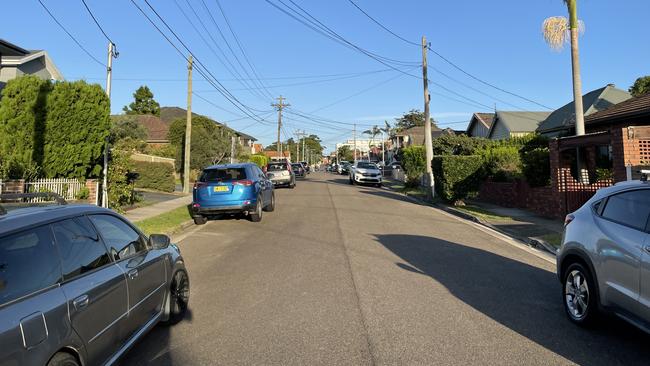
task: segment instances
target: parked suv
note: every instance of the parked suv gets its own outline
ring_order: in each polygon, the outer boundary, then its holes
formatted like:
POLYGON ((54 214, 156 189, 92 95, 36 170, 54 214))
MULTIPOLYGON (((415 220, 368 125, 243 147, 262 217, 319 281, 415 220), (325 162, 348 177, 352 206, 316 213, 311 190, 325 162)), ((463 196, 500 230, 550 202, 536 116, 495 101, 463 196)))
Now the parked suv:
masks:
POLYGON ((351 165, 349 169, 349 184, 373 184, 379 188, 382 184, 382 177, 381 170, 377 167, 375 163, 364 161, 359 161, 351 165))
POLYGON ((272 182, 274 186, 286 186, 293 189, 296 185, 296 176, 291 165, 286 159, 282 161, 275 161, 268 163, 266 171, 268 177, 272 182))
MULTIPOLYGON (((189 297, 189 278, 178 248, 164 235, 146 236, 124 218, 110 210, 88 205, 66 205, 64 200, 60 206, 20 208, 8 211, 0 209, 0 365, 91 365, 112 364, 141 337, 160 321, 174 323, 182 318, 187 308, 189 297)), ((0 202, 34 198, 35 194, 0 195, 0 202)))
POLYGON ((650 327, 650 184, 646 182, 632 181, 617 184, 600 190, 581 208, 566 217, 563 242, 557 256, 557 272, 562 285, 564 307, 570 320, 580 325, 592 322, 600 310, 611 312, 649 332, 650 327))
POLYGON ((266 175, 256 164, 249 163, 241 164, 217 165, 205 168, 193 188, 192 214, 195 224, 200 225, 205 224, 209 217, 221 214, 243 214, 248 216, 251 221, 256 222, 261 221, 263 211, 273 212, 275 207, 275 196, 273 185, 266 175))

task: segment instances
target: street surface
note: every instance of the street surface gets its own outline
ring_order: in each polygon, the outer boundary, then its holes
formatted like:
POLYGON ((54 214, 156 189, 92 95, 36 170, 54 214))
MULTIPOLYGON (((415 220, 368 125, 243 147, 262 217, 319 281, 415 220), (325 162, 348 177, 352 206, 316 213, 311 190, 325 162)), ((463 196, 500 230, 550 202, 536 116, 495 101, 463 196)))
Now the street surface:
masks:
POLYGON ((239 219, 212 221, 180 242, 191 280, 190 308, 186 320, 173 327, 158 326, 123 357, 122 365, 498 365, 547 365, 570 364, 597 365, 646 365, 650 357, 650 337, 617 319, 607 319, 591 331, 571 325, 563 313, 559 283, 554 273, 554 265, 470 224, 430 208, 412 203, 401 196, 383 189, 348 185, 346 177, 325 173, 313 173, 293 190, 278 188, 276 212, 264 214, 261 224, 239 219))

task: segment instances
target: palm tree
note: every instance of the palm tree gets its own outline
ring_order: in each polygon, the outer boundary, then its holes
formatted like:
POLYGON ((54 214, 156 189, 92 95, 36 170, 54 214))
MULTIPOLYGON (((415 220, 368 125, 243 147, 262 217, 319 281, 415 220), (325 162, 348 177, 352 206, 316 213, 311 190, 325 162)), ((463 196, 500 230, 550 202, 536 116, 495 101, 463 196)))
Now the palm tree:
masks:
POLYGON ((368 159, 370 162, 370 149, 372 142, 374 142, 375 137, 380 134, 382 130, 376 125, 370 129, 363 132, 363 134, 365 134, 371 136, 371 140, 369 140, 369 144, 368 159))
POLYGON ((578 20, 577 13, 577 0, 563 0, 567 6, 569 15, 568 19, 562 16, 551 17, 544 20, 542 29, 545 40, 552 49, 559 50, 563 48, 564 44, 570 42, 571 46, 572 68, 573 88, 574 98, 576 135, 584 135, 585 131, 584 124, 584 116, 582 96, 579 58, 578 37, 579 33, 584 32, 584 24, 578 20))

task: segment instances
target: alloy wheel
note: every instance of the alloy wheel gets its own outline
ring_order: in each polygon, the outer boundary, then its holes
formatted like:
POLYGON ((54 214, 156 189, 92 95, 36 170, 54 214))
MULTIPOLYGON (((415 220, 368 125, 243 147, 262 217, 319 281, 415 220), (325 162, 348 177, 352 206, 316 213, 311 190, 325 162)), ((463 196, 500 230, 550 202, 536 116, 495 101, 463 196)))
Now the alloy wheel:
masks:
POLYGON ((578 270, 573 269, 567 276, 565 283, 565 291, 564 291, 567 308, 571 316, 579 320, 585 317, 587 313, 590 296, 588 284, 585 275, 578 270))
POLYGON ((186 273, 183 271, 177 271, 174 276, 171 288, 171 313, 176 316, 181 315, 186 311, 189 301, 190 288, 189 285, 189 280, 186 273))

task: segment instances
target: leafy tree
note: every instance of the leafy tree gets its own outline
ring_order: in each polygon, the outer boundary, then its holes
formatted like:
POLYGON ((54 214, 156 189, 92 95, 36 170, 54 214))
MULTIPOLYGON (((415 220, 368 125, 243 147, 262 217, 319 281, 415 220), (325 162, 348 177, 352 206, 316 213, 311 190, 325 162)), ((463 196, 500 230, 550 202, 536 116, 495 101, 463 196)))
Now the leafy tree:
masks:
POLYGON ((637 78, 633 85, 629 88, 629 92, 635 97, 637 97, 646 94, 646 93, 650 93, 650 75, 646 76, 637 78))
POLYGON ((132 183, 129 179, 131 174, 129 174, 133 169, 133 164, 128 153, 114 149, 111 153, 107 180, 108 178, 108 189, 109 207, 119 212, 122 212, 122 207, 134 203, 134 199, 132 183))
POLYGON ((35 76, 24 76, 9 81, 2 91, 2 99, 0 99, 0 170, 4 171, 4 178, 33 178, 38 175, 39 167, 43 159, 43 153, 45 126, 46 98, 52 87, 52 83, 48 80, 43 80, 35 76))
MULTIPOLYGON (((221 129, 215 122, 208 118, 203 116, 194 116, 192 119, 192 129, 190 153, 190 169, 195 170, 202 169, 207 166, 221 162, 225 158, 229 157, 230 151, 230 132, 221 134, 221 129)), ((183 160, 185 137, 186 121, 183 117, 173 121, 168 132, 168 138, 170 142, 176 149, 176 167, 181 172, 183 168, 183 160)))
POLYGON ((151 91, 147 86, 140 86, 133 95, 135 101, 128 105, 123 107, 123 111, 127 114, 149 114, 159 116, 160 114, 160 106, 158 102, 154 100, 154 95, 151 91))
POLYGON ((432 141, 434 155, 474 155, 478 150, 482 149, 491 144, 491 141, 483 138, 474 138, 463 135, 442 135, 432 141))
POLYGON ((84 81, 66 82, 57 82, 47 97, 47 112, 45 126, 45 136, 44 157, 42 166, 45 176, 50 178, 57 177, 77 178, 98 176, 102 170, 101 158, 106 138, 109 134, 110 126, 110 110, 109 101, 103 89, 98 84, 89 84, 84 81))
POLYGON ((426 169, 426 154, 424 146, 410 146, 402 149, 402 165, 408 178, 407 186, 414 187, 418 185, 421 178, 426 169))
MULTIPOLYGON (((421 112, 417 109, 413 109, 403 115, 402 117, 395 119, 396 123, 395 124, 395 129, 399 130, 403 130, 418 126, 424 126, 425 122, 424 112, 421 112)), ((435 122, 431 119, 432 123, 432 127, 435 127, 435 122)), ((387 128, 391 127, 386 122, 387 128)))
POLYGON ((145 128, 138 120, 138 116, 132 115, 119 115, 117 116, 111 116, 111 127, 109 140, 112 145, 124 150, 134 150, 142 152, 146 150, 146 144, 147 132, 145 128))
POLYGON ((345 145, 339 148, 337 152, 339 161, 353 161, 354 159, 354 155, 352 150, 349 146, 345 145))

